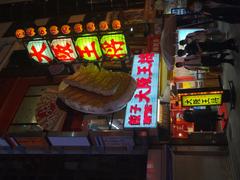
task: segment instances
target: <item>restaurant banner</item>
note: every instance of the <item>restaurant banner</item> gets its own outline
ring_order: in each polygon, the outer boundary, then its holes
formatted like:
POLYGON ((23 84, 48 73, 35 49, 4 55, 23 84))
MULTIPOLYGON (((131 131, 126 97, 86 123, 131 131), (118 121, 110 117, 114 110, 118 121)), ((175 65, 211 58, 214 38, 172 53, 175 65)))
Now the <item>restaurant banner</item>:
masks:
POLYGON ((205 93, 207 94, 198 94, 190 95, 192 94, 182 96, 181 103, 182 101, 182 106, 184 107, 201 106, 208 106, 221 105, 222 103, 222 94, 220 93, 216 94, 216 93, 209 94, 205 93))
POLYGON ((158 107, 157 109, 158 101, 158 89, 159 67, 159 63, 160 59, 159 54, 155 53, 151 53, 147 54, 142 54, 134 56, 132 71, 132 76, 137 82, 137 88, 133 96, 133 97, 127 105, 124 126, 126 128, 153 128, 157 127, 157 121, 158 107))

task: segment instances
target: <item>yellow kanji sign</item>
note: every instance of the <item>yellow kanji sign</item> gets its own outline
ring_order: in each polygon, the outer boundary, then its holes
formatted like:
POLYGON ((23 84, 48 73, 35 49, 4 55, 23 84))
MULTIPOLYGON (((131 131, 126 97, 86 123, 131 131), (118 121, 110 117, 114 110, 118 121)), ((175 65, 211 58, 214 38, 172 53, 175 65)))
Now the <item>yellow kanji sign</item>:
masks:
POLYGON ((217 105, 221 105, 222 103, 222 94, 200 94, 198 95, 190 95, 182 96, 182 106, 204 106, 217 105))

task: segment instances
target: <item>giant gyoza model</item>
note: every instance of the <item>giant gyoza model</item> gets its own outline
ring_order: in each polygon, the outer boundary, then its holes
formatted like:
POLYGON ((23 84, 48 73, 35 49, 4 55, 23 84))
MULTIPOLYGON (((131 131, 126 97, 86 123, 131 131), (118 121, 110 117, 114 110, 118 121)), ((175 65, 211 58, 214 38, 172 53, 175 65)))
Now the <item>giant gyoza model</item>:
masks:
POLYGON ((123 72, 114 72, 108 71, 104 69, 99 70, 95 65, 89 65, 85 67, 82 65, 78 71, 72 75, 63 80, 63 82, 60 86, 58 96, 64 103, 73 109, 84 112, 88 113, 99 114, 105 114, 117 111, 123 108, 132 97, 135 91, 136 87, 136 83, 134 79, 128 74, 123 72))

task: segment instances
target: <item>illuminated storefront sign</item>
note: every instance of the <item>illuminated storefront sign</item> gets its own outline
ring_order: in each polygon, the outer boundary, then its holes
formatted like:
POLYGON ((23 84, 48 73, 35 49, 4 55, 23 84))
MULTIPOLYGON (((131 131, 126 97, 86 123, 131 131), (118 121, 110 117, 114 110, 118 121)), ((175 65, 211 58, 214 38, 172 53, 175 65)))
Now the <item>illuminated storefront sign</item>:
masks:
POLYGON ((152 53, 150 54, 145 54, 135 55, 132 70, 132 77, 134 77, 137 82, 137 88, 131 101, 127 104, 125 120, 124 125, 125 128, 155 128, 157 125, 157 119, 158 89, 159 67, 159 54, 152 53))
POLYGON ((110 58, 111 59, 118 59, 122 58, 127 55, 127 49, 126 45, 125 36, 122 34, 110 34, 102 36, 100 41, 102 50, 104 55, 110 58))
POLYGON ((217 105, 221 105, 222 103, 222 94, 201 94, 199 95, 190 95, 182 96, 182 106, 206 106, 217 105))
POLYGON ((71 39, 72 38, 64 38, 62 39, 54 39, 51 43, 51 49, 56 59, 60 60, 58 61, 69 62, 74 61, 77 57, 77 53, 75 52, 74 45, 71 39))
POLYGON ((75 46, 78 53, 81 58, 87 60, 91 61, 98 60, 102 57, 102 53, 98 39, 98 37, 96 36, 88 36, 84 37, 78 37, 75 43, 75 46))
POLYGON ((46 40, 41 40, 37 41, 30 41, 27 45, 27 49, 30 57, 36 61, 40 63, 49 63, 53 60, 53 56, 49 47, 46 40))

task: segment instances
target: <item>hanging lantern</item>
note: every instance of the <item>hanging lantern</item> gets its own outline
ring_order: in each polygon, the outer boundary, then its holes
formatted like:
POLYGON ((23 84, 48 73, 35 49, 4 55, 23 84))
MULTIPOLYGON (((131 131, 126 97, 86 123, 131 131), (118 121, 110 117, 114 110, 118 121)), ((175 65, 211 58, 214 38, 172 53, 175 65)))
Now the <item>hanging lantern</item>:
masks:
POLYGON ((86 26, 87 31, 90 32, 94 32, 96 28, 95 29, 95 24, 92 22, 88 22, 86 26))
POLYGON ((50 28, 50 33, 53 35, 57 35, 59 32, 58 27, 54 25, 53 24, 50 28))
POLYGON ((101 21, 99 24, 99 28, 101 31, 105 31, 108 30, 108 25, 107 21, 101 21))
POLYGON ((28 52, 30 57, 36 61, 40 63, 48 63, 52 62, 53 58, 53 56, 46 40, 41 40, 37 41, 36 40, 28 42, 27 47, 28 52))
POLYGON ((121 22, 118 20, 113 20, 112 24, 112 28, 115 30, 119 30, 121 27, 121 22))
POLYGON ((70 33, 71 31, 70 26, 68 25, 63 25, 61 28, 61 32, 66 35, 70 33))
POLYGON ((75 40, 75 45, 77 53, 78 53, 79 57, 85 60, 92 61, 100 60, 102 58, 102 54, 101 49, 98 38, 97 36, 84 36, 82 37, 78 37, 76 41, 75 40))
POLYGON ((83 27, 82 24, 78 23, 74 25, 74 32, 77 33, 81 33, 83 31, 83 27))
POLYGON ((47 30, 46 27, 41 26, 41 27, 38 28, 38 34, 41 36, 45 36, 47 34, 47 30))
POLYGON ((52 40, 51 44, 50 44, 52 52, 56 59, 63 62, 70 62, 74 61, 77 57, 77 54, 75 50, 74 45, 71 38, 59 38, 61 39, 56 39, 52 40))
POLYGON ((102 36, 100 40, 100 44, 102 49, 102 51, 104 55, 112 60, 116 60, 125 57, 127 54, 128 53, 127 48, 125 37, 124 35, 119 33, 120 34, 107 34, 102 36))
POLYGON ((17 29, 15 33, 15 36, 19 39, 21 39, 25 37, 25 31, 22 29, 17 29))
POLYGON ((26 29, 26 32, 27 36, 31 37, 35 36, 36 32, 35 34, 35 29, 31 27, 30 27, 26 29))

